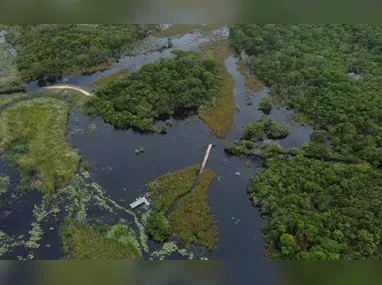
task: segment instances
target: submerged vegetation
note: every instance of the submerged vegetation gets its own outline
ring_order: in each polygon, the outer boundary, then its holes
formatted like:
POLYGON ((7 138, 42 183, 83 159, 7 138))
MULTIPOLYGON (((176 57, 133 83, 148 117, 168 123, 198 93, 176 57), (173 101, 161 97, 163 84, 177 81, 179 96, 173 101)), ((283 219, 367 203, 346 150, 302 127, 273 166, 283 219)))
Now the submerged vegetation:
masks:
POLYGON ((0 175, 0 195, 6 193, 8 189, 9 184, 10 180, 9 182, 9 178, 8 176, 0 175))
POLYGON ((6 40, 16 48, 18 53, 16 60, 17 66, 24 80, 43 79, 46 77, 59 76, 65 74, 81 72, 93 72, 99 70, 105 69, 122 55, 128 53, 131 45, 135 42, 147 36, 149 32, 158 28, 158 25, 100 25, 15 25, 7 26, 6 40))
POLYGON ((122 223, 117 224, 111 227, 96 229, 94 229, 84 224, 77 223, 71 220, 67 220, 61 231, 61 233, 63 244, 63 248, 68 258, 82 260, 138 260, 143 258, 139 250, 138 243, 135 238, 133 232, 126 224, 122 223))
POLYGON ((212 182, 215 177, 215 173, 209 169, 205 169, 200 178, 199 184, 196 189, 191 192, 191 193, 180 200, 178 206, 174 212, 170 214, 169 219, 174 231, 175 236, 186 243, 198 245, 211 249, 215 248, 217 245, 218 230, 216 221, 212 213, 212 211, 207 202, 207 192, 212 182))
MULTIPOLYGON (((378 25, 231 25, 230 33, 238 53, 245 51, 249 56, 248 67, 251 73, 270 87, 271 101, 290 106, 294 111, 294 118, 311 123, 315 128, 311 142, 305 144, 301 150, 292 148, 284 150, 278 145, 269 145, 262 152, 266 168, 259 170, 248 186, 248 190, 255 204, 268 219, 269 223, 263 229, 266 236, 268 257, 274 259, 330 259, 381 259, 381 202, 382 184, 381 173, 382 157, 381 116, 382 100, 380 79, 382 75, 381 58, 382 45, 380 39, 382 26, 378 25), (361 76, 348 76, 352 72, 361 76)), ((263 102, 260 107, 266 113, 270 109, 269 102, 263 102)), ((262 131, 251 129, 251 137, 257 136, 262 131)))
POLYGON ((105 121, 112 123, 118 127, 133 127, 145 131, 152 131, 156 130, 153 126, 154 121, 161 117, 174 115, 188 111, 197 111, 200 106, 209 104, 221 96, 222 79, 219 72, 219 67, 216 61, 210 58, 203 58, 199 53, 175 50, 173 58, 161 59, 155 62, 145 64, 139 71, 129 74, 122 79, 96 89, 96 96, 89 102, 89 112, 102 116, 105 121))
POLYGON ((38 189, 45 193, 52 193, 57 185, 68 183, 76 172, 79 165, 79 155, 70 146, 65 139, 66 131, 66 125, 69 109, 69 105, 65 102, 61 100, 50 98, 39 98, 27 101, 20 102, 2 112, 0 116, 0 147, 5 153, 5 157, 16 165, 20 167, 22 174, 21 189, 38 189))
POLYGON ((178 198, 187 193, 191 190, 193 183, 198 172, 200 168, 199 165, 188 167, 188 168, 165 174, 154 181, 147 184, 148 189, 150 193, 150 197, 154 202, 154 208, 158 211, 165 213, 178 198))
POLYGON ((227 39, 219 39, 207 43, 202 46, 201 49, 204 53, 216 59, 220 64, 220 71, 223 82, 223 95, 215 101, 213 105, 204 107, 199 110, 199 115, 201 119, 207 123, 212 133, 216 135, 219 138, 224 138, 231 128, 234 116, 234 96, 233 92, 234 86, 234 80, 227 70, 224 65, 224 60, 230 55, 229 42, 227 39))

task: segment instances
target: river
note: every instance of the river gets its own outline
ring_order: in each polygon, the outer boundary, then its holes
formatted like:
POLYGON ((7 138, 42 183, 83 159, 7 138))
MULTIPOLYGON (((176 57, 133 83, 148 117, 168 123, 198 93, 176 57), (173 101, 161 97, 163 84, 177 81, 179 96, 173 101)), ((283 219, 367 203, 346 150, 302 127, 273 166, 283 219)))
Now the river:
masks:
MULTIPOLYGON (((246 90, 244 77, 238 72, 237 57, 230 56, 225 61, 226 68, 235 80, 234 87, 235 104, 240 105, 240 112, 236 112, 231 130, 224 140, 218 139, 210 133, 207 125, 197 118, 182 120, 172 119, 174 125, 168 128, 167 135, 137 133, 132 130, 119 130, 99 119, 90 119, 78 112, 73 112, 69 119, 69 130, 76 124, 84 126, 94 123, 97 127, 95 132, 85 134, 77 133, 68 137, 72 146, 79 151, 82 157, 96 166, 91 173, 93 179, 104 188, 113 199, 126 207, 137 197, 145 194, 145 184, 165 173, 201 163, 209 143, 215 143, 206 166, 216 172, 216 177, 209 191, 208 201, 218 222, 219 232, 218 249, 209 255, 214 259, 250 261, 254 268, 264 260, 265 243, 261 228, 266 222, 252 203, 246 191, 246 186, 251 176, 255 175, 257 169, 262 167, 262 161, 254 160, 250 168, 245 167, 245 159, 226 155, 224 151, 225 143, 240 139, 243 134, 243 126, 258 119, 263 112, 257 110, 261 98, 268 95, 268 89, 253 93, 253 106, 246 105, 246 90), (134 151, 137 147, 143 147, 146 152, 137 156, 134 151), (105 171, 106 167, 112 171, 105 171)), ((143 64, 171 54, 171 50, 175 48, 190 50, 209 40, 215 35, 228 35, 227 29, 221 29, 211 36, 204 36, 199 33, 192 33, 173 39, 173 48, 161 52, 155 51, 122 58, 108 70, 88 75, 64 76, 70 84, 74 84, 90 90, 94 87, 90 85, 95 79, 126 67, 132 71, 139 69, 143 64)), ((286 108, 274 108, 269 115, 290 126, 290 135, 280 142, 284 148, 299 147, 308 140, 312 130, 309 126, 303 126, 288 119, 288 112, 286 108)), ((60 249, 58 232, 54 230, 42 239, 51 245, 49 250, 43 247, 35 251, 35 257, 39 259, 56 259, 63 256, 60 249)), ((14 217, 21 226, 27 228, 31 222, 30 216, 25 218, 24 210, 28 210, 41 198, 38 193, 33 192, 20 198, 25 204, 14 217)), ((153 45, 167 42, 165 38, 151 38, 153 45)), ((39 88, 37 81, 27 84, 27 91, 39 88)), ((9 216, 2 220, 0 226, 10 227, 9 216)), ((149 246, 155 249, 159 246, 150 241, 149 246)), ((0 173, 4 165, 4 161, 0 161, 0 173)), ((56 220, 54 227, 58 228, 60 220, 56 220)), ((14 253, 8 258, 16 258, 14 253)), ((182 258, 177 255, 170 258, 182 258)))

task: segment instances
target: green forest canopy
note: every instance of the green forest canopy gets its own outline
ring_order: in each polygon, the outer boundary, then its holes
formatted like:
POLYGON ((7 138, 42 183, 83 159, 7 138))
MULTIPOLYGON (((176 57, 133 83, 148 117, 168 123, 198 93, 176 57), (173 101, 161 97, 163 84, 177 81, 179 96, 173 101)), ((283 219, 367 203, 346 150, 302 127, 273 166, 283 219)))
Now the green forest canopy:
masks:
POLYGON ((232 25, 230 32, 236 48, 239 52, 244 49, 248 54, 253 56, 250 65, 250 71, 271 87, 270 93, 274 97, 280 97, 283 102, 293 108, 295 112, 304 114, 314 125, 314 127, 325 131, 335 150, 345 155, 356 154, 376 166, 382 164, 382 130, 381 125, 382 93, 382 25, 232 25), (347 74, 352 71, 363 76, 360 80, 347 74))
POLYGON ((7 26, 7 30, 6 38, 9 43, 16 47, 18 54, 16 59, 16 63, 21 75, 24 80, 31 80, 77 72, 89 72, 101 69, 105 69, 110 63, 114 62, 122 55, 128 52, 130 47, 134 42, 147 36, 150 30, 158 28, 158 25, 50 25, 15 25, 7 26))
POLYGON ((150 131, 154 130, 152 125, 157 118, 172 115, 176 112, 184 110, 196 110, 202 105, 212 104, 218 96, 222 96, 222 82, 219 70, 220 66, 217 61, 211 58, 205 58, 200 54, 196 52, 187 52, 175 49, 173 58, 163 58, 155 62, 145 64, 139 71, 129 74, 121 80, 114 81, 97 89, 95 98, 90 102, 89 107, 97 114, 102 116, 107 122, 111 122, 118 127, 135 127, 144 131, 150 131))
POLYGON ((274 259, 317 259, 321 260, 352 259, 378 259, 382 258, 380 245, 381 235, 381 215, 382 211, 381 192, 382 175, 380 171, 373 169, 369 164, 348 164, 333 162, 326 162, 307 158, 300 155, 294 156, 276 155, 266 160, 266 168, 259 170, 257 176, 253 177, 248 186, 248 190, 255 203, 269 219, 269 223, 263 228, 267 241, 268 257, 274 259))
POLYGON ((265 152, 265 167, 247 186, 255 203, 268 218, 269 224, 264 227, 267 243, 267 257, 275 259, 381 259, 382 184, 381 175, 382 151, 381 113, 382 103, 382 25, 232 25, 230 33, 237 51, 245 50, 251 57, 249 65, 251 72, 270 86, 271 98, 293 108, 297 118, 304 118, 315 127, 311 142, 304 145, 302 153, 295 149, 286 150, 272 145, 265 152), (352 72, 361 76, 348 76, 352 72))

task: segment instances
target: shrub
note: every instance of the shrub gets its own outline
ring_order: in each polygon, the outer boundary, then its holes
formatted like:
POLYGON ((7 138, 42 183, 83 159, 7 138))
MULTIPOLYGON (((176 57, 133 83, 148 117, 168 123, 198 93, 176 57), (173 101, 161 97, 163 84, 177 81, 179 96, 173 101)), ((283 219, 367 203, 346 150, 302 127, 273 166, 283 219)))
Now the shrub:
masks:
POLYGON ((146 221, 147 225, 147 229, 150 236, 153 240, 160 243, 164 242, 170 237, 172 233, 172 229, 170 225, 167 221, 164 215, 160 212, 154 211, 149 214, 146 221))
POLYGON ((264 97, 261 101, 259 105, 259 108, 257 108, 265 113, 263 114, 267 114, 267 115, 271 112, 272 108, 271 99, 270 97, 264 97))

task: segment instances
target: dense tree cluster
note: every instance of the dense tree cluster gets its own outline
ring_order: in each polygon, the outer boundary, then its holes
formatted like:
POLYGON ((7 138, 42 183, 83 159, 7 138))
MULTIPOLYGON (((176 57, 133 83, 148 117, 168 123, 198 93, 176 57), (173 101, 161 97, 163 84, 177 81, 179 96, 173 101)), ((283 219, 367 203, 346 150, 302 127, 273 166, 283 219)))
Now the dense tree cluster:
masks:
POLYGON ((199 53, 176 50, 172 52, 176 57, 163 59, 144 65, 139 71, 129 74, 121 80, 114 81, 96 90, 96 97, 89 103, 89 110, 103 117, 105 121, 113 123, 116 127, 134 127, 144 131, 150 131, 154 130, 152 125, 156 119, 165 117, 186 111, 195 111, 201 106, 213 103, 217 97, 222 95, 222 82, 220 74, 220 65, 213 58, 205 58, 199 53))
POLYGON ((275 145, 273 141, 267 141, 265 145, 262 141, 265 137, 268 139, 282 139, 289 135, 289 127, 286 125, 280 123, 273 118, 265 115, 262 115, 260 119, 256 122, 247 124, 244 128, 244 136, 240 141, 236 141, 232 143, 227 143, 224 150, 228 153, 240 156, 258 157, 262 158, 266 144, 275 145))
POLYGON ((59 76, 67 73, 91 71, 106 67, 117 59, 128 50, 129 46, 136 41, 145 37, 151 29, 157 28, 157 25, 22 25, 20 26, 8 26, 7 31, 6 38, 9 43, 16 47, 18 54, 16 62, 18 68, 24 80, 37 79, 42 79, 46 77, 59 76))
MULTIPOLYGON (((267 256, 276 259, 381 259, 382 199, 382 174, 380 169, 382 161, 382 112, 382 84, 382 26, 366 25, 233 25, 230 30, 237 51, 245 50, 250 56, 249 67, 252 73, 263 80, 270 88, 271 98, 293 108, 297 118, 304 119, 312 123, 315 129, 311 136, 312 141, 304 144, 301 150, 295 148, 285 149, 274 142, 255 153, 265 160, 265 168, 258 171, 247 187, 255 203, 270 222, 264 228, 267 241, 267 256)), ((254 135, 259 131, 251 129, 254 135)))
POLYGON ((254 123, 250 123, 244 127, 244 139, 254 141, 260 141, 266 134, 269 139, 282 139, 289 135, 289 127, 286 125, 280 123, 272 117, 267 116, 265 115, 260 116, 260 120, 254 123))
POLYGON ((279 154, 274 154, 266 160, 266 169, 259 170, 257 176, 253 177, 247 187, 255 203, 269 219, 269 223, 263 228, 267 238, 268 257, 277 259, 380 259, 382 251, 380 245, 382 225, 381 221, 382 203, 380 196, 382 192, 382 176, 380 171, 376 170, 366 163, 354 164, 326 162, 307 158, 301 155, 294 156, 279 154))
POLYGON ((314 123, 315 128, 326 131, 334 149, 343 154, 356 154, 374 165, 380 165, 382 161, 382 131, 381 127, 382 91, 382 25, 233 25, 230 30, 236 49, 240 51, 245 50, 252 58, 249 67, 252 73, 263 80, 267 85, 271 86, 270 95, 278 98, 314 123), (348 75, 349 71, 360 74, 361 78, 348 75))

